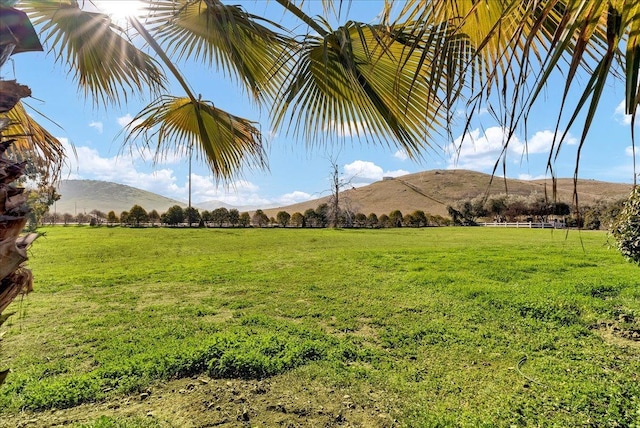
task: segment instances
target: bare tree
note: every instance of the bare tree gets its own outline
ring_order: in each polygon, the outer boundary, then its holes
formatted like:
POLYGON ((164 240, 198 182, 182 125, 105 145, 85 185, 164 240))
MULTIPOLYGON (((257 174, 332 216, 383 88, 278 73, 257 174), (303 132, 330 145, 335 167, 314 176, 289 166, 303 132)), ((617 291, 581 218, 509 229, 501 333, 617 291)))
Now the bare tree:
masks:
POLYGON ((341 224, 340 219, 342 210, 341 209, 341 191, 352 186, 351 179, 347 180, 340 173, 336 157, 329 158, 329 160, 331 167, 331 195, 329 203, 329 214, 331 227, 336 228, 341 224))

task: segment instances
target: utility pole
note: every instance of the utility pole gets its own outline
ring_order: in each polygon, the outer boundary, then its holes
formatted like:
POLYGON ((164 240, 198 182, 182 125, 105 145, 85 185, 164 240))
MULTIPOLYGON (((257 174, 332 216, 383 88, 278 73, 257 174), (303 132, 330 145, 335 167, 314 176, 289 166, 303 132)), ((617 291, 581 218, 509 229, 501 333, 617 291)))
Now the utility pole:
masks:
POLYGON ((193 145, 191 145, 189 152, 189 157, 188 178, 188 207, 190 210, 192 206, 191 195, 192 191, 191 190, 191 181, 192 161, 192 157, 193 145))

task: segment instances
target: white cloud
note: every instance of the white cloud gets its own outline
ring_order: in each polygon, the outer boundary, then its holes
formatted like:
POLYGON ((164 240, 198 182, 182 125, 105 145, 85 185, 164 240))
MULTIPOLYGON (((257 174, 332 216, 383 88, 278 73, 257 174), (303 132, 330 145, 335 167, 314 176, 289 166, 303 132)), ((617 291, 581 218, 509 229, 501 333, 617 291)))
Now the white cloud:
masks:
MULTIPOLYGON (((152 161, 156 163, 156 165, 171 165, 186 161, 188 157, 187 153, 183 152, 173 152, 157 156, 156 153, 147 147, 132 148, 130 155, 136 159, 141 159, 144 161, 152 161)), ((128 113, 124 116, 118 117, 116 120, 119 125, 123 128, 132 128, 143 122, 140 120, 133 121, 132 115, 128 113)))
POLYGON ((363 179, 378 180, 382 179, 383 173, 383 169, 372 162, 366 161, 357 160, 349 164, 344 165, 343 169, 346 176, 363 179))
POLYGON ((529 174, 519 174, 518 177, 518 179, 527 181, 534 180, 546 179, 547 177, 548 176, 542 175, 533 176, 529 174))
POLYGON ((134 117, 130 115, 132 114, 127 113, 125 116, 118 117, 116 120, 119 125, 124 128, 131 124, 130 128, 136 126, 142 122, 141 120, 133 121, 134 117))
POLYGON ((110 157, 104 157, 95 149, 84 146, 76 146, 74 152, 67 138, 59 138, 65 148, 67 155, 67 166, 63 172, 62 177, 66 179, 90 179, 114 182, 128 185, 179 199, 185 196, 184 188, 179 187, 173 170, 165 168, 149 172, 138 171, 136 163, 141 159, 140 155, 133 153, 110 157))
MULTIPOLYGON (((75 146, 76 157, 67 138, 61 137, 60 140, 68 154, 67 165, 63 174, 63 179, 88 179, 108 181, 127 185, 156 193, 168 197, 183 201, 188 201, 188 177, 178 177, 172 168, 163 168, 148 172, 140 171, 150 167, 149 163, 143 165, 142 160, 149 157, 143 153, 133 152, 111 157, 104 157, 95 149, 84 146, 75 146)), ((284 206, 311 199, 312 195, 301 191, 294 191, 271 199, 263 196, 258 185, 246 180, 239 180, 223 185, 214 181, 213 177, 192 173, 192 200, 194 204, 214 200, 218 200, 234 206, 284 206)))
POLYGON ((359 121, 357 122, 352 121, 345 123, 339 123, 331 121, 328 126, 325 130, 336 134, 341 137, 349 137, 366 135, 369 131, 368 123, 359 121))
POLYGON ((302 191, 294 191, 283 195, 276 199, 276 202, 281 206, 285 206, 294 204, 312 199, 312 195, 302 191))
POLYGON ((126 127, 133 119, 133 118, 128 112, 125 116, 119 117, 117 119, 117 123, 122 127, 126 127))
POLYGON ((261 195, 259 186, 251 182, 244 180, 238 180, 228 184, 224 185, 215 182, 212 176, 204 176, 196 174, 192 174, 192 199, 196 204, 215 200, 236 206, 244 206, 248 205, 255 206, 271 206, 274 202, 266 198, 261 195))
MULTIPOLYGON (((449 168, 458 168, 478 170, 492 169, 496 161, 500 157, 507 134, 507 130, 500 127, 491 127, 486 129, 484 134, 480 136, 480 130, 476 129, 455 139, 453 143, 448 146, 447 151, 451 156, 449 164, 449 168)), ((510 144, 522 144, 514 135, 510 144)))
POLYGON ((348 180, 351 180, 355 182, 369 182, 382 180, 383 176, 389 176, 396 177, 408 174, 410 172, 403 170, 385 171, 379 166, 369 161, 357 160, 349 164, 344 165, 343 169, 344 173, 348 180))
POLYGON ((396 158, 402 160, 400 161, 404 161, 408 159, 408 155, 405 150, 399 150, 395 152, 393 156, 396 158))
MULTIPOLYGON (((544 153, 548 153, 552 148, 555 136, 555 133, 549 130, 543 130, 535 133, 532 137, 528 139, 523 147, 518 152, 531 154, 544 153)), ((574 141, 576 139, 571 139, 573 140, 570 144, 575 144, 574 141)))
MULTIPOLYGON (((634 150, 632 146, 627 146, 625 149, 625 155, 629 157, 633 157, 634 153, 634 150)), ((640 156, 640 147, 636 146, 635 150, 635 154, 637 157, 640 156)))
POLYGON ((473 111, 471 112, 465 109, 457 109, 454 113, 454 117, 458 119, 464 119, 468 118, 472 115, 473 116, 478 115, 476 116, 481 116, 489 114, 489 111, 487 107, 475 107, 473 111))
POLYGON ((630 125, 631 123, 632 115, 629 115, 625 114, 625 100, 622 100, 617 106, 615 109, 614 114, 615 117, 618 122, 624 125, 630 125))
POLYGON ((99 121, 93 121, 87 126, 94 128, 101 134, 103 133, 103 123, 99 121))
MULTIPOLYGON (((537 132, 525 142, 521 142, 518 140, 511 142, 509 148, 511 152, 517 155, 530 154, 549 153, 549 152, 553 146, 554 138, 554 131, 548 130, 543 130, 537 132)), ((563 142, 563 144, 572 145, 576 145, 579 141, 569 133, 568 133, 563 142)), ((563 131, 559 131, 556 143, 557 148, 558 141, 561 137, 563 131)))
MULTIPOLYGON (((104 156, 94 148, 86 146, 75 146, 75 153, 67 138, 60 138, 68 155, 67 163, 62 179, 87 179, 108 181, 128 185, 182 201, 188 200, 188 177, 172 167, 164 167, 149 171, 152 166, 149 160, 152 157, 148 151, 129 151, 113 156, 104 156)), ((265 196, 265 192, 256 183, 246 180, 239 180, 226 184, 216 182, 212 175, 191 174, 192 200, 194 204, 215 200, 236 206, 256 206, 265 208, 275 206, 285 206, 312 199, 314 195, 298 190, 275 196, 265 196)), ((344 166, 344 177, 352 177, 355 186, 381 180, 384 175, 396 177, 410 173, 402 169, 387 171, 370 161, 357 160, 344 166)))
POLYGON ((188 157, 186 153, 178 152, 172 152, 156 156, 156 153, 148 147, 140 145, 142 146, 131 146, 130 149, 123 150, 123 154, 133 160, 140 160, 144 162, 154 162, 156 166, 173 165, 184 162, 188 162, 188 157))
POLYGON ((146 147, 139 152, 142 160, 153 160, 158 165, 173 165, 185 162, 185 166, 188 161, 188 156, 183 153, 174 152, 157 156, 150 149, 146 147))
MULTIPOLYGON (((548 153, 552 148, 555 136, 555 133, 549 130, 543 130, 535 133, 526 143, 526 147, 523 148, 523 150, 530 154, 543 153, 548 153)), ((575 139, 571 139, 571 141, 567 140, 567 144, 575 144, 575 139)))
MULTIPOLYGON (((507 141, 509 130, 501 127, 490 127, 481 135, 480 129, 475 129, 455 139, 447 148, 450 158, 448 167, 476 170, 492 170, 496 163, 503 154, 503 147, 507 141)), ((513 158, 514 162, 520 162, 522 155, 545 154, 551 150, 554 139, 554 132, 549 130, 543 130, 537 132, 525 142, 514 134, 508 144, 507 157, 513 158)), ((574 145, 579 141, 568 133, 563 144, 574 145)))

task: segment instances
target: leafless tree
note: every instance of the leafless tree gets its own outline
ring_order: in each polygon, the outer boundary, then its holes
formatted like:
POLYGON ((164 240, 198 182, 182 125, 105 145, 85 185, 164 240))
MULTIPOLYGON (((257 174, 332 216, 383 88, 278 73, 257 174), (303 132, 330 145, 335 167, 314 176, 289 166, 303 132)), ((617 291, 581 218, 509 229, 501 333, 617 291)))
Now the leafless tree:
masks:
POLYGON ((336 157, 331 157, 329 160, 331 167, 331 195, 329 203, 329 214, 331 227, 336 228, 340 225, 341 205, 341 199, 342 199, 342 206, 347 202, 346 198, 341 198, 340 194, 343 189, 353 188, 352 181, 353 177, 347 180, 340 173, 339 167, 336 157))

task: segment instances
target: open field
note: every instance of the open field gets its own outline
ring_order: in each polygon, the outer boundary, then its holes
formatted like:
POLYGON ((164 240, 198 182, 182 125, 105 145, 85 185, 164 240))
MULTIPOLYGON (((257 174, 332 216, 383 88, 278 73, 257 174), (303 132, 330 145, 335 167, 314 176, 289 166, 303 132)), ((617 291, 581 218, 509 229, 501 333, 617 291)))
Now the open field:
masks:
POLYGON ((49 227, 33 247, 29 264, 36 276, 35 291, 12 308, 18 313, 5 329, 0 362, 14 371, 0 391, 0 427, 73 425, 85 427, 391 426, 639 426, 640 418, 640 268, 625 262, 616 251, 606 246, 606 233, 517 229, 447 228, 362 230, 204 229, 141 229, 72 227, 49 227))

